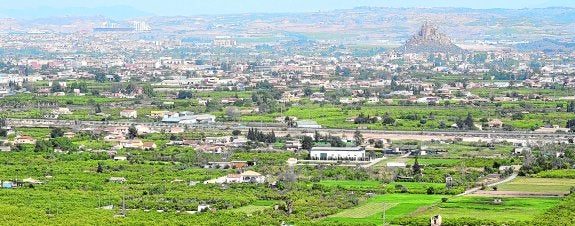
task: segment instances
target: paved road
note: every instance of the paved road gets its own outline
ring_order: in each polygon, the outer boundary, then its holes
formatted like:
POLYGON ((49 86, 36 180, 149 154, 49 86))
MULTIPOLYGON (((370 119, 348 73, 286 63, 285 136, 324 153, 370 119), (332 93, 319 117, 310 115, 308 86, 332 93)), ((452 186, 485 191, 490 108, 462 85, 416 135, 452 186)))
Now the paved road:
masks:
MULTIPOLYGON (((516 172, 505 179, 497 182, 486 185, 486 187, 492 187, 501 184, 506 183, 514 179, 518 176, 516 172)), ((455 197, 468 195, 476 192, 482 188, 480 187, 475 187, 477 188, 472 188, 468 190, 467 190, 463 193, 456 195, 455 197)))
POLYGON ((388 159, 385 157, 381 157, 383 158, 378 158, 371 161, 369 164, 363 165, 360 167, 367 168, 368 168, 378 163, 383 160, 388 159))
MULTIPOLYGON (((334 129, 322 128, 318 129, 312 128, 288 128, 281 124, 267 124, 249 123, 246 125, 236 123, 220 122, 205 124, 185 124, 163 123, 121 121, 86 121, 64 120, 40 119, 14 119, 10 118, 6 120, 8 125, 15 127, 61 127, 80 128, 99 127, 140 125, 154 128, 187 127, 191 129, 207 129, 236 130, 246 131, 251 127, 257 128, 263 131, 269 131, 274 130, 277 132, 294 133, 312 132, 317 131, 323 133, 334 133, 351 134, 357 130, 353 129, 334 129)), ((575 133, 538 133, 523 131, 395 131, 373 130, 359 130, 362 134, 385 135, 416 136, 431 136, 439 138, 444 137, 471 137, 493 139, 503 139, 520 138, 524 139, 528 138, 545 140, 575 138, 575 133)))

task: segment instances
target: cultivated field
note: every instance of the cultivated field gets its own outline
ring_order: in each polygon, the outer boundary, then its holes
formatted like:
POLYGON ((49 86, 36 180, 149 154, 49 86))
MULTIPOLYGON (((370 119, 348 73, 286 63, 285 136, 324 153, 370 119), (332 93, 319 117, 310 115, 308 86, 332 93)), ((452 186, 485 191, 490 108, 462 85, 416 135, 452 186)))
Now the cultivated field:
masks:
POLYGON ((528 178, 522 177, 514 180, 508 183, 502 184, 498 186, 498 191, 505 191, 528 192, 542 192, 551 193, 568 194, 571 186, 575 186, 575 179, 544 178, 528 178))
POLYGON ((383 207, 385 202, 386 212, 386 220, 389 221, 399 217, 405 216, 410 213, 422 207, 428 206, 440 201, 443 196, 441 195, 430 195, 408 194, 390 194, 386 195, 379 195, 370 199, 365 203, 355 208, 349 209, 328 217, 323 221, 332 222, 339 222, 368 223, 380 224, 383 220, 383 207))
POLYGON ((490 197, 480 197, 464 196, 451 199, 444 203, 439 204, 426 210, 413 214, 416 216, 431 216, 439 214, 443 217, 444 221, 449 219, 466 218, 470 218, 490 220, 494 220, 498 222, 527 221, 533 220, 536 216, 542 214, 548 209, 556 205, 560 202, 561 198, 500 198, 502 202, 498 204, 494 202, 494 198, 490 197))

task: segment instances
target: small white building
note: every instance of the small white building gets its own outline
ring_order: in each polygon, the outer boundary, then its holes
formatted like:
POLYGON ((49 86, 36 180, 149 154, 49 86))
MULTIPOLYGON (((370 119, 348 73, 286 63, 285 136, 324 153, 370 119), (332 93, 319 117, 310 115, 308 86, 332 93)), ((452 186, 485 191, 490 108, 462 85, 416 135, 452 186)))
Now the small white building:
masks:
POLYGON ((197 213, 198 212, 206 211, 210 209, 210 205, 205 204, 202 204, 198 205, 197 213))
POLYGON ((116 161, 127 161, 127 157, 125 156, 114 156, 113 160, 116 161))
POLYGON ((124 110, 120 112, 120 116, 126 118, 137 118, 137 111, 135 110, 130 110, 126 109, 128 110, 124 110))
POLYGON ((317 122, 309 120, 304 120, 306 121, 297 121, 296 123, 298 128, 322 128, 322 126, 318 124, 317 123, 317 122))
POLYGON ((266 178, 266 177, 254 171, 246 171, 240 174, 229 174, 225 176, 218 178, 206 181, 204 181, 204 184, 210 184, 214 183, 218 184, 229 183, 256 183, 260 184, 265 182, 266 178))
POLYGON ((182 124, 187 124, 206 123, 214 123, 216 118, 216 116, 207 114, 202 114, 204 115, 195 115, 180 117, 179 123, 182 124))
POLYGON ((310 160, 349 160, 359 161, 366 160, 365 149, 362 147, 313 147, 310 152, 310 160))

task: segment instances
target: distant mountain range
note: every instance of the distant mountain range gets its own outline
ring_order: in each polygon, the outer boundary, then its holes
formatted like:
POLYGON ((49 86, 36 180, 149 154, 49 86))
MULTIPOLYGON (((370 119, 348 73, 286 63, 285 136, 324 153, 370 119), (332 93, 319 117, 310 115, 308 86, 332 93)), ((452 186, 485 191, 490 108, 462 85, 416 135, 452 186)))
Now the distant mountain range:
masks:
POLYGON ((114 6, 110 7, 86 8, 83 7, 65 8, 41 8, 19 9, 0 9, 0 18, 12 18, 22 20, 26 20, 42 18, 59 17, 81 17, 102 16, 111 19, 121 20, 138 17, 154 16, 154 14, 136 9, 129 6, 114 6))
POLYGON ((555 52, 570 52, 575 50, 575 42, 564 42, 556 40, 550 39, 544 39, 540 40, 534 41, 527 43, 515 45, 517 49, 523 51, 532 51, 552 53, 555 52))

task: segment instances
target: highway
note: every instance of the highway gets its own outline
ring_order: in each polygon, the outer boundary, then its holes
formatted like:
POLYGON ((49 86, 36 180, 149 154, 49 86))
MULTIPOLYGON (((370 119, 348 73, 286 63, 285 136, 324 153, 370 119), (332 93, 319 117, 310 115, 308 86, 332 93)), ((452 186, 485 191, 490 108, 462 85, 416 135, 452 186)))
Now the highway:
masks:
MULTIPOLYGON (((306 133, 312 133, 316 131, 326 134, 343 134, 347 135, 355 133, 356 129, 346 129, 324 128, 317 129, 313 128, 288 128, 285 124, 257 123, 250 123, 244 124, 229 122, 220 122, 204 124, 186 124, 151 122, 110 121, 87 121, 65 120, 43 119, 21 119, 7 118, 6 122, 8 126, 17 127, 65 127, 79 130, 89 128, 100 128, 104 127, 140 125, 149 127, 153 129, 163 129, 175 127, 205 130, 235 130, 246 131, 250 128, 256 128, 266 132, 274 130, 277 133, 287 133, 295 135, 306 133)), ((358 129, 364 136, 375 135, 380 136, 385 135, 406 136, 421 136, 441 138, 446 137, 462 138, 466 137, 470 138, 493 139, 527 139, 553 141, 567 139, 571 138, 575 139, 575 133, 541 133, 526 131, 398 131, 380 130, 358 129)))

